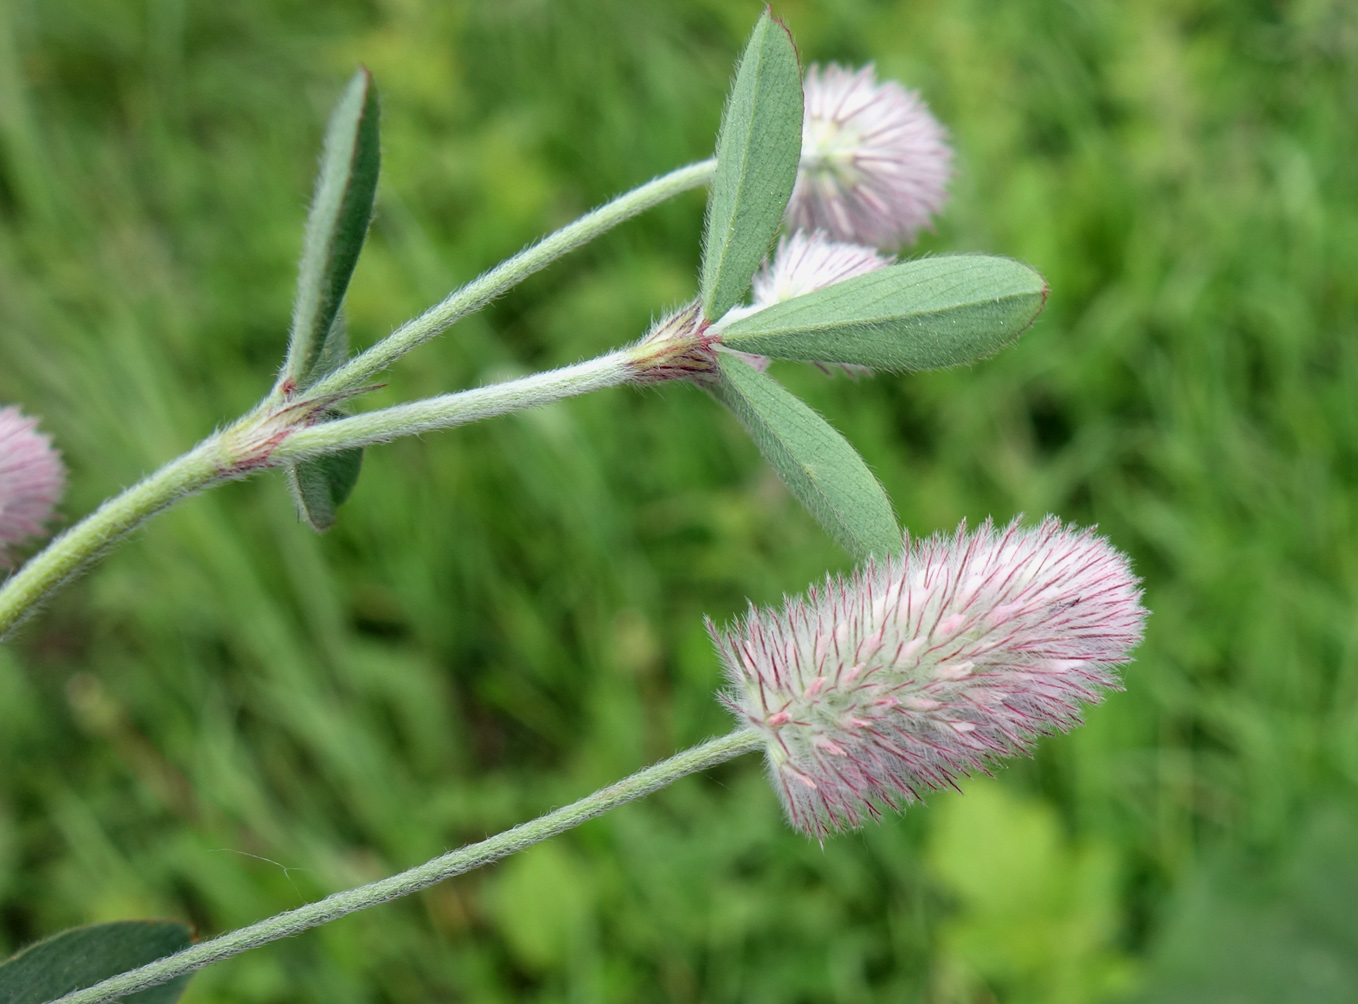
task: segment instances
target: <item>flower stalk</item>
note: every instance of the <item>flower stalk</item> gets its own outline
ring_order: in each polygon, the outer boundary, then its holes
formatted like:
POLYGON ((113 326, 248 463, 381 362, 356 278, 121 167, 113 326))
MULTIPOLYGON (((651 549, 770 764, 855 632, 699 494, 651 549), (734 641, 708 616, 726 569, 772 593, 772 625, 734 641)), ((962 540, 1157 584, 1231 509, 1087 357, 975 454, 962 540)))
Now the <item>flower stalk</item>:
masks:
POLYGON ((153 987, 276 940, 296 934, 363 909, 414 893, 451 877, 491 863, 579 825, 666 786, 683 777, 760 748, 762 740, 753 730, 741 729, 686 750, 566 806, 477 843, 470 844, 391 877, 339 893, 188 948, 183 951, 61 997, 55 1004, 103 1004, 134 992, 153 987))

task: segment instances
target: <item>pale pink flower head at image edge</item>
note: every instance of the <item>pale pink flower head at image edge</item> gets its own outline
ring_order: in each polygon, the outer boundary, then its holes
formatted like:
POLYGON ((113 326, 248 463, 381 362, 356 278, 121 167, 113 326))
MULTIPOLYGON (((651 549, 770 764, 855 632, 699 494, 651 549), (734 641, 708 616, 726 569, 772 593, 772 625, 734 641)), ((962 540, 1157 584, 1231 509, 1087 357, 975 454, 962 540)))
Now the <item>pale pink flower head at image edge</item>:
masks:
POLYGON ((727 632, 710 628, 733 687, 724 697, 741 724, 763 734, 772 782, 793 825, 818 838, 918 800, 925 791, 947 786, 1003 756, 1030 752, 1036 737, 1077 725, 1082 704, 1100 701, 1103 691, 1121 687, 1115 671, 1141 639, 1146 612, 1127 558, 1092 531, 1066 527, 1050 516, 1037 528, 983 526, 976 532, 905 541, 904 554, 869 562, 845 578, 832 578, 776 611, 754 608, 727 632))
POLYGON ((878 82, 872 64, 855 71, 834 64, 810 67, 805 77, 803 139, 800 168, 786 215, 791 228, 822 229, 835 239, 892 250, 913 242, 918 231, 929 225, 946 201, 952 154, 945 130, 918 95, 893 81, 878 82))
POLYGON ((37 431, 37 420, 23 416, 16 406, 0 408, 0 567, 7 563, 6 551, 10 546, 43 534, 64 489, 65 471, 57 451, 52 447, 50 437, 37 431))

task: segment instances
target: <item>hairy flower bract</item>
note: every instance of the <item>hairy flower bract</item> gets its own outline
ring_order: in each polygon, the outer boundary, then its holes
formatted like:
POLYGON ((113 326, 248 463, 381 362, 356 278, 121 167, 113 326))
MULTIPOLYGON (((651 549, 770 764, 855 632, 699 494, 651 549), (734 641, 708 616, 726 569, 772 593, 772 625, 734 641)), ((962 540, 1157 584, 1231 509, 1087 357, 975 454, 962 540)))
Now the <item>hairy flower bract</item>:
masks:
POLYGON ((1036 528, 982 526, 977 532, 905 541, 904 554, 870 562, 846 578, 834 578, 774 611, 753 608, 731 631, 712 632, 733 687, 726 700, 742 723, 763 733, 772 780, 793 826, 818 837, 912 802, 1001 756, 1028 752, 1037 736, 1078 724, 1081 705, 1120 685, 1115 670, 1141 638, 1145 613, 1128 559, 1095 532, 1068 527, 1050 517, 1036 528))

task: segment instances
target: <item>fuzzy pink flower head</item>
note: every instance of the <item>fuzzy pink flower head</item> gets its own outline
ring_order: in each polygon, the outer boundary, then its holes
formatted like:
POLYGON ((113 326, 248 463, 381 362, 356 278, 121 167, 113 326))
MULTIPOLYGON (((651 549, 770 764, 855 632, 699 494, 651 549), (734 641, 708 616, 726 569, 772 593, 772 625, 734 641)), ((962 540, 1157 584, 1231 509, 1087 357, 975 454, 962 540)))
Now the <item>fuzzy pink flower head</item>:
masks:
POLYGON ((1127 558, 1090 530, 1070 529, 1051 516, 1035 529, 1021 528, 1016 521, 1000 532, 988 521, 976 532, 906 541, 904 553, 827 582, 773 612, 754 609, 728 632, 712 632, 734 688, 725 698, 742 723, 764 734, 771 778, 793 826, 816 837, 879 817, 883 808, 898 809, 1001 756, 1029 752, 1037 736, 1078 725, 1081 704, 1099 701, 1103 690, 1120 687, 1116 669, 1141 639, 1146 612, 1127 558))
POLYGON ((832 64, 826 67, 811 66, 805 77, 803 139, 800 170, 786 215, 793 227, 824 229, 836 238, 886 249, 912 243, 919 229, 928 225, 945 202, 952 155, 943 126, 933 116, 917 92, 907 90, 894 81, 877 82, 873 65, 854 71, 832 64))
POLYGON ((23 416, 16 406, 0 408, 0 564, 4 564, 6 548, 28 538, 41 535, 64 488, 64 469, 58 454, 51 444, 50 437, 37 431, 37 420, 23 416))

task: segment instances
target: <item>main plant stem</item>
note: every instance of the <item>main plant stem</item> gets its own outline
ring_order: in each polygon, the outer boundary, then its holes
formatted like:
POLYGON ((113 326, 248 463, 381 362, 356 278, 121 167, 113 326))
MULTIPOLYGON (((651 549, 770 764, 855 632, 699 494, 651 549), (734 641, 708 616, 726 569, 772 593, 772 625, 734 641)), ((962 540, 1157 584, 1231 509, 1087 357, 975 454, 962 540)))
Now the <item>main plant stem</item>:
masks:
POLYGON ((426 888, 443 880, 490 863, 584 823, 612 809, 656 791, 678 779, 761 747, 763 740, 752 730, 742 729, 682 752, 564 807, 475 844, 471 844, 389 878, 342 892, 191 947, 175 954, 62 997, 56 1004, 102 1004, 137 991, 159 985, 208 965, 361 910, 426 888))
POLYGON ((108 502, 54 541, 0 587, 0 637, 49 593, 89 561, 151 516, 185 496, 223 480, 241 477, 283 464, 443 428, 448 428, 626 383, 632 376, 629 351, 622 350, 569 366, 513 380, 313 425, 292 426, 263 406, 108 502))

